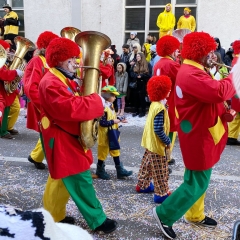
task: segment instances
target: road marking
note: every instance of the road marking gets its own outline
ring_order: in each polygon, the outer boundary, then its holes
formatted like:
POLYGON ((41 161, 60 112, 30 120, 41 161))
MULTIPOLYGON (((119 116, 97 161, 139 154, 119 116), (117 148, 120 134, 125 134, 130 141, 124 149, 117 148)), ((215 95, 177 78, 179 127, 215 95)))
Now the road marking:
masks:
MULTIPOLYGON (((240 177, 236 176, 224 175, 215 174, 212 174, 211 177, 211 179, 216 180, 236 181, 239 181, 240 183, 240 177)), ((29 163, 29 161, 25 158, 8 157, 0 156, 0 161, 11 162, 16 162, 29 163)), ((172 170, 172 171, 171 175, 178 176, 183 176, 184 174, 184 170, 182 171, 178 171, 172 170)), ((134 173, 138 173, 139 169, 138 167, 125 167, 128 171, 132 170, 134 173)), ((106 168, 108 170, 115 170, 115 166, 113 165, 106 165, 105 169, 106 168)), ((96 169, 96 165, 94 162, 91 166, 92 169, 96 169)), ((45 163, 46 163, 46 160, 42 161, 45 163)))

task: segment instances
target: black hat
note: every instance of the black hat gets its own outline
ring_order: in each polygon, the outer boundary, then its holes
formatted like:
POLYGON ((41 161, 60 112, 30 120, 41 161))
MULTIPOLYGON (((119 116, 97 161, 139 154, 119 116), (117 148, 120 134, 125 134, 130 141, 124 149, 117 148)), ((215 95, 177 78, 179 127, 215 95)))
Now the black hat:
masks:
POLYGON ((5 4, 5 6, 4 4, 2 8, 7 8, 11 10, 12 9, 10 5, 9 4, 5 4))

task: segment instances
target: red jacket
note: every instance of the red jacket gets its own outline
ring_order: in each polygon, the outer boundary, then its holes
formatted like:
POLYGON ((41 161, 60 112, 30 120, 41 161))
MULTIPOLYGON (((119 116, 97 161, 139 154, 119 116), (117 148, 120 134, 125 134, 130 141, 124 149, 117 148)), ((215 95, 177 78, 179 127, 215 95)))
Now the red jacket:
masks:
POLYGON ((184 64, 181 66, 176 79, 175 98, 178 121, 178 134, 184 163, 187 169, 199 171, 210 169, 218 162, 226 144, 228 134, 227 123, 223 121, 222 116, 225 111, 223 102, 233 96, 235 91, 232 83, 231 76, 220 81, 215 81, 204 71, 203 66, 192 61, 188 60, 184 60, 184 64))
MULTIPOLYGON (((25 70, 24 76, 23 80, 24 92, 29 100, 27 107, 27 128, 32 129, 38 132, 40 131, 39 127, 40 115, 40 102, 38 88, 39 88, 39 84, 41 80, 44 75, 48 70, 48 68, 47 67, 39 56, 34 56, 28 64, 25 70)), ((41 58, 45 59, 44 57, 41 58)))
MULTIPOLYGON (((99 117, 103 115, 104 111, 101 98, 96 94, 92 94, 88 96, 75 96, 70 86, 62 82, 69 80, 64 77, 60 81, 62 74, 58 75, 55 75, 51 72, 47 72, 40 82, 39 89, 39 93, 41 108, 41 128, 43 137, 46 156, 51 177, 55 179, 58 179, 77 174, 84 171, 88 170, 93 161, 92 153, 89 149, 86 153, 76 137, 80 135, 80 126, 81 122, 91 120, 99 117)), ((61 72, 55 70, 58 74, 61 72)))
POLYGON ((110 85, 114 86, 115 84, 115 71, 113 66, 109 64, 105 64, 105 66, 101 61, 100 63, 100 69, 102 76, 102 84, 101 88, 102 87, 106 86, 106 84, 105 80, 108 79, 108 85, 110 85))
POLYGON ((177 131, 176 123, 175 106, 174 91, 175 87, 176 77, 180 67, 180 65, 176 62, 171 59, 163 57, 155 64, 154 68, 154 72, 153 74, 155 77, 158 73, 158 71, 160 71, 160 75, 165 75, 169 77, 171 79, 172 83, 171 91, 169 96, 167 99, 167 103, 169 107, 168 110, 168 112, 170 120, 170 132, 174 132, 177 131))

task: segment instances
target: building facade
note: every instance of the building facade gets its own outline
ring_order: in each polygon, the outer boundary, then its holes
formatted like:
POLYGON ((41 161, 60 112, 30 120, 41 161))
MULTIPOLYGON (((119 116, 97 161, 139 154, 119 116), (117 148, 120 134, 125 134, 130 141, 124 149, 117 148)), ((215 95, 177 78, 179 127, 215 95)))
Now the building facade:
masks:
POLYGON ((25 36, 35 42, 40 33, 47 30, 52 31, 58 35, 63 27, 70 26, 76 27, 82 31, 92 30, 102 32, 110 37, 113 43, 117 46, 118 52, 121 52, 121 47, 128 37, 131 31, 136 31, 142 44, 148 33, 154 33, 158 38, 158 30, 156 23, 158 14, 164 10, 165 4, 172 3, 172 10, 176 17, 176 22, 183 13, 184 7, 190 7, 192 11, 191 14, 196 17, 197 27, 197 31, 204 31, 209 33, 215 37, 219 37, 223 47, 228 48, 231 42, 240 38, 240 13, 239 15, 240 4, 240 0, 232 0, 230 1, 222 0, 131 0, 44 0, 38 1, 30 0, 0 0, 0 5, 8 2, 19 15, 21 25, 20 28, 20 34, 25 36))

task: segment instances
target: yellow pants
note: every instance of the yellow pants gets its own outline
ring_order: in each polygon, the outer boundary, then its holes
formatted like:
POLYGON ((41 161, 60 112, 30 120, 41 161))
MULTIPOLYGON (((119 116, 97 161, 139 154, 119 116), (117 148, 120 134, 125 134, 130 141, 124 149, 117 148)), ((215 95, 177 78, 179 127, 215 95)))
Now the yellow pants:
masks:
POLYGON ((12 130, 18 118, 20 110, 20 105, 19 98, 17 95, 13 103, 10 107, 10 111, 8 117, 8 128, 6 129, 11 130, 12 130))
POLYGON ((54 219, 55 222, 58 222, 64 219, 66 215, 66 205, 68 201, 70 196, 64 184, 61 179, 56 180, 51 178, 49 174, 49 176, 46 185, 43 197, 43 205, 46 210, 50 212, 50 213, 54 219))
POLYGON ((120 150, 109 150, 109 147, 107 146, 108 147, 104 146, 99 146, 98 144, 98 159, 103 161, 106 160, 106 159, 109 153, 112 157, 116 157, 120 156, 120 150))
POLYGON ((42 162, 44 158, 44 154, 40 139, 41 138, 39 138, 37 143, 35 147, 30 154, 31 158, 35 161, 39 163, 41 163, 42 162))
POLYGON ((205 217, 204 210, 204 201, 206 193, 204 193, 184 215, 185 219, 186 219, 193 222, 198 222, 202 221, 205 217))
POLYGON ((160 31, 159 34, 159 39, 164 36, 167 35, 172 35, 172 31, 174 31, 172 29, 168 31, 160 31))
POLYGON ((228 124, 228 136, 229 138, 233 138, 238 139, 239 134, 240 130, 240 113, 237 113, 237 114, 234 120, 228 124))
POLYGON ((173 132, 172 138, 171 141, 171 145, 170 152, 171 154, 175 143, 177 132, 173 132))

